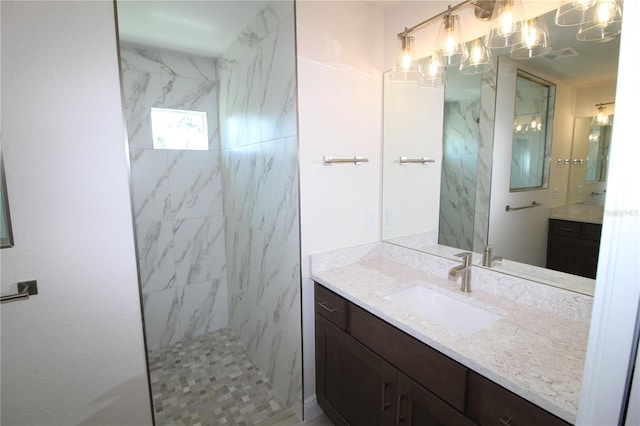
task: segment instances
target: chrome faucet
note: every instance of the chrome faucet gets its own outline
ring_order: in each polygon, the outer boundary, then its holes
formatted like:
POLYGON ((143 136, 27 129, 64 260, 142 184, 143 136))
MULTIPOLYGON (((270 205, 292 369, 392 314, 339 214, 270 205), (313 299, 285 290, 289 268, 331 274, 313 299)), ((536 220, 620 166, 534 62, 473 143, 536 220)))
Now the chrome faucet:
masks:
POLYGON ((457 281, 458 277, 462 276, 460 291, 467 293, 471 292, 471 277, 472 257, 472 253, 468 252, 463 252, 455 255, 458 257, 462 257, 462 264, 451 268, 448 272, 449 279, 457 281))
POLYGON ((488 267, 490 268, 491 267, 493 262, 498 262, 503 260, 504 259, 500 256, 492 256, 492 247, 487 245, 484 249, 483 252, 482 262, 482 266, 488 267))

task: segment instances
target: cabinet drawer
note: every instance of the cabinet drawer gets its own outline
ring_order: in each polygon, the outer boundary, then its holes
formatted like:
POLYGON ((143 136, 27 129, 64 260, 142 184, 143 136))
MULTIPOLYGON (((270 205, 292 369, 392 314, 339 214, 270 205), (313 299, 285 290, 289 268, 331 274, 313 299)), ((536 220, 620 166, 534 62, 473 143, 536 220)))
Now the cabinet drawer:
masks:
POLYGON ((584 239, 596 241, 600 241, 601 235, 601 231, 602 225, 598 224, 588 223, 582 223, 582 236, 584 239))
POLYGON ((540 425, 553 426, 568 426, 568 423, 548 412, 474 372, 469 372, 468 404, 467 416, 481 425, 502 425, 509 424, 521 426, 529 425, 534 426, 540 425))
POLYGON ((551 232, 554 235, 556 235, 579 238, 581 233, 581 223, 572 221, 558 220, 553 219, 550 220, 551 232))
POLYGON ((315 284, 315 291, 314 295, 315 299, 315 309, 316 313, 324 317, 342 330, 346 330, 347 326, 347 301, 340 296, 317 284, 315 284))
POLYGON ((364 310, 350 303, 350 323, 351 335, 406 374, 422 386, 460 411, 464 411, 465 403, 465 390, 467 369, 460 364, 364 310))

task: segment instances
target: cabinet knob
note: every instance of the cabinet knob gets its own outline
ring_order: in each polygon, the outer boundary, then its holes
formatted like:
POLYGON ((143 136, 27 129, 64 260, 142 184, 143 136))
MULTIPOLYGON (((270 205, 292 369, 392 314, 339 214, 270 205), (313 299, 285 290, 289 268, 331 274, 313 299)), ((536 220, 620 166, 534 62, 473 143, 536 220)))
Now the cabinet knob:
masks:
POLYGON ((512 418, 508 416, 505 416, 499 419, 499 423, 504 426, 512 426, 512 418))

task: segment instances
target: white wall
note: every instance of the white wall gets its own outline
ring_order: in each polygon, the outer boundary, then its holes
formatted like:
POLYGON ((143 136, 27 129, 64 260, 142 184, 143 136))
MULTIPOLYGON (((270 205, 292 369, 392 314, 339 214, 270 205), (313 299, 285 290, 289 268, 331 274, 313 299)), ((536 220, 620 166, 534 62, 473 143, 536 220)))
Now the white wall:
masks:
POLYGON ((304 417, 314 416, 313 408, 308 408, 315 394, 314 363, 313 284, 309 277, 309 255, 326 250, 379 241, 380 170, 381 152, 383 25, 382 13, 370 2, 347 2, 303 1, 296 4, 298 80, 298 112, 300 155, 301 220, 303 307, 304 396, 307 407, 304 417), (323 165, 324 155, 336 157, 364 156, 370 159, 368 163, 357 166, 351 164, 323 165), (366 227, 367 211, 373 218, 373 227, 366 227))
MULTIPOLYGON (((592 319, 585 364, 585 372, 577 420, 578 424, 593 425, 618 424, 627 378, 635 354, 631 353, 638 318, 640 299, 640 269, 638 262, 640 258, 640 194, 637 187, 640 180, 640 169, 636 161, 640 156, 640 147, 635 136, 637 129, 637 68, 640 64, 640 50, 636 47, 640 41, 640 3, 632 0, 625 3, 616 96, 616 120, 613 130, 607 193, 592 319)), ((635 399, 635 407, 638 411, 638 403, 635 399)))
POLYGON ((151 412, 146 372, 130 204, 113 9, 112 2, 2 2, 2 144, 16 247, 0 251, 2 294, 15 292, 16 281, 38 279, 39 293, 28 300, 2 305, 1 370, 2 425, 151 424, 151 412))

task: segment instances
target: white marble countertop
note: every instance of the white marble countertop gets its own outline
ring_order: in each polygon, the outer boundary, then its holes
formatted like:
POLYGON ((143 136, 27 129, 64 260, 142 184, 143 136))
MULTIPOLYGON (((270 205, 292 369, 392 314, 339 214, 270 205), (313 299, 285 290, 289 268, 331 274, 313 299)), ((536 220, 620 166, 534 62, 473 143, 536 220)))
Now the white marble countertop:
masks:
POLYGON ((602 224, 603 219, 604 207, 595 205, 569 204, 550 209, 550 218, 580 222, 599 224, 602 224))
POLYGON ((311 277, 331 290, 462 364, 569 422, 575 423, 579 399, 591 310, 592 297, 475 267, 472 272, 472 293, 466 295, 458 291, 459 283, 447 279, 447 270, 458 262, 385 243, 376 243, 318 254, 311 257, 311 277), (431 321, 383 298, 387 294, 416 285, 425 286, 503 316, 498 321, 470 335, 463 334, 431 321))

